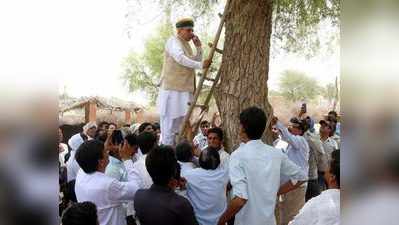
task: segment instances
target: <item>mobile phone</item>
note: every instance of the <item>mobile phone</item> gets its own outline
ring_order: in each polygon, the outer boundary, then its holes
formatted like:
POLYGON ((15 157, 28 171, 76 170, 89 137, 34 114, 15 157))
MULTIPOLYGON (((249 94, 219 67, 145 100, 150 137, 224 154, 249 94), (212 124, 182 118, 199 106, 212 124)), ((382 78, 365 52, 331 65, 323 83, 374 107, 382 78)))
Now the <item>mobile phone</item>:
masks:
POLYGON ((113 144, 116 145, 121 145, 119 144, 123 143, 123 138, 121 130, 114 130, 111 138, 113 144))
POLYGON ((301 110, 302 112, 306 113, 307 111, 307 107, 306 103, 302 103, 301 110))

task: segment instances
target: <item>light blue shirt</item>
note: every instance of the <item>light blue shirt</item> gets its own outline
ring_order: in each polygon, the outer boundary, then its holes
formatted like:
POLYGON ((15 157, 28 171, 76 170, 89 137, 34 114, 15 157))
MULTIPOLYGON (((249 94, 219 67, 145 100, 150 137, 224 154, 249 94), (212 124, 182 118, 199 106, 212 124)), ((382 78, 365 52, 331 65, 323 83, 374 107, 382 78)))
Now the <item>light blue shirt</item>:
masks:
MULTIPOLYGON (((310 151, 308 143, 304 137, 303 136, 291 134, 288 130, 282 123, 278 121, 276 125, 276 126, 280 131, 282 140, 286 141, 288 144, 286 151, 287 156, 291 160, 302 169, 305 174, 309 174, 309 153, 310 151)), ((290 179, 288 178, 283 176, 282 178, 283 182, 284 183, 290 179)))
POLYGON ((226 188, 228 181, 228 172, 227 168, 219 167, 214 170, 206 170, 202 168, 197 168, 190 170, 185 173, 185 177, 187 181, 187 196, 193 207, 197 220, 200 225, 216 225, 220 217, 227 208, 226 192, 226 188))
POLYGON ((106 168, 105 173, 107 176, 112 177, 119 181, 127 181, 127 171, 122 161, 114 157, 110 156, 109 157, 109 163, 106 168))
POLYGON ((306 174, 283 153, 279 150, 263 143, 261 140, 252 140, 243 145, 231 154, 229 168, 230 181, 233 188, 233 195, 248 200, 243 207, 236 215, 235 220, 235 225, 276 225, 274 213, 278 191, 280 187, 280 176, 284 175, 289 178, 301 181, 306 179, 306 174))

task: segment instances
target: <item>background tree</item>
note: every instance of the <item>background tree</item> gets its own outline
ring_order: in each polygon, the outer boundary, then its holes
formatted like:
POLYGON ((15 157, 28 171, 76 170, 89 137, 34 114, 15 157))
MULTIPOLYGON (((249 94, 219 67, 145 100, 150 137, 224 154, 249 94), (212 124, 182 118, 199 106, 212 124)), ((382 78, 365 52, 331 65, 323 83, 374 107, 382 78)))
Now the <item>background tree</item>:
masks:
POLYGON ((165 22, 158 27, 155 32, 145 43, 145 50, 141 55, 131 51, 128 56, 122 62, 123 72, 122 78, 128 86, 130 92, 139 91, 139 90, 144 91, 148 94, 151 106, 155 104, 156 98, 158 91, 158 85, 160 78, 164 53, 164 47, 167 40, 173 33, 173 28, 170 22, 165 22))
POLYGON ((313 78, 309 77, 305 74, 301 72, 290 70, 285 70, 280 78, 280 92, 285 99, 292 102, 295 102, 303 100, 312 100, 320 94, 322 88, 318 84, 317 80, 313 78))

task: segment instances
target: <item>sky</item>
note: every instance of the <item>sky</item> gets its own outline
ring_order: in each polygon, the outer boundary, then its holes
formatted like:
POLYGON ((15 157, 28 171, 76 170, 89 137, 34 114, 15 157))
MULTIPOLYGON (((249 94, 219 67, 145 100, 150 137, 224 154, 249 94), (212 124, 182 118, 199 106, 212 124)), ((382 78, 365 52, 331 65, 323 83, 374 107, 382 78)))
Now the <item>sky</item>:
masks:
MULTIPOLYGON (((58 86, 58 93, 66 92, 72 96, 93 96, 116 97, 146 105, 147 101, 143 93, 129 93, 128 89, 121 79, 122 70, 121 63, 129 51, 142 51, 146 38, 156 26, 161 14, 152 0, 142 1, 144 5, 138 5, 132 0, 71 0, 65 1, 43 0, 32 1, 12 0, 0 2, 0 25, 2 32, 0 39, 0 62, 4 62, 0 68, 0 76, 3 81, 18 82, 33 84, 44 81, 49 85, 58 86), (125 17, 129 10, 134 12, 134 17, 125 17), (127 34, 128 25, 130 25, 131 34, 130 39, 127 34), (13 78, 18 77, 21 79, 7 79, 7 77, 13 78)), ((324 58, 316 58, 309 60, 292 55, 280 55, 270 60, 269 84, 273 90, 277 88, 279 75, 286 69, 292 69, 301 71, 315 78, 322 84, 333 82, 339 73, 339 56, 324 58)), ((185 12, 180 12, 173 16, 190 16, 185 12)), ((217 24, 216 22, 210 30, 216 30, 217 24)))

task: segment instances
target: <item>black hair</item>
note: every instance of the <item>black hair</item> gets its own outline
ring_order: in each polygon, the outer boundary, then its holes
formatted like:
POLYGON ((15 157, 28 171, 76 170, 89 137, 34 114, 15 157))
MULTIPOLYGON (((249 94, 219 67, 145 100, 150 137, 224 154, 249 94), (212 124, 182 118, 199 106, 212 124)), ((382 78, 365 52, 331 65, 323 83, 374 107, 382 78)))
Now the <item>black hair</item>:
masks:
POLYGON ((148 154, 145 162, 146 168, 153 181, 154 184, 159 185, 166 186, 171 179, 174 178, 179 177, 179 165, 175 156, 174 149, 170 146, 163 145, 161 146, 157 146, 151 151, 148 154))
POLYGON ((217 149, 210 147, 205 148, 207 149, 202 150, 199 159, 199 164, 201 168, 208 170, 213 170, 217 168, 219 166, 220 162, 220 157, 217 149))
POLYGON ((207 135, 211 134, 209 133, 213 133, 217 134, 217 135, 221 141, 222 139, 223 141, 223 131, 222 129, 218 127, 213 127, 215 128, 208 129, 207 135))
POLYGON ((266 123, 267 119, 264 111, 261 109, 257 107, 251 107, 244 109, 240 114, 239 119, 242 126, 249 139, 253 140, 261 138, 266 126, 266 123))
POLYGON ((102 128, 103 125, 107 125, 108 127, 109 123, 105 121, 103 121, 99 123, 98 128, 102 128))
POLYGON ((178 161, 183 162, 189 162, 192 160, 193 156, 193 151, 192 153, 193 148, 191 144, 189 143, 190 142, 184 141, 180 143, 176 146, 176 156, 178 161))
POLYGON ((152 124, 148 122, 145 122, 141 124, 138 129, 138 132, 141 133, 144 131, 147 126, 152 126, 152 124))
POLYGON ((338 188, 340 188, 340 150, 338 149, 339 150, 335 150, 331 153, 330 170, 329 172, 335 176, 338 188))
POLYGON ((200 126, 207 124, 208 124, 210 123, 206 120, 202 120, 204 121, 201 121, 200 126))
POLYGON ((298 127, 302 132, 303 135, 308 129, 308 125, 306 121, 306 119, 302 120, 295 117, 294 117, 290 119, 290 122, 297 125, 297 129, 298 127))
POLYGON ((146 154, 152 150, 156 144, 157 140, 156 136, 153 133, 149 132, 142 132, 144 133, 140 133, 137 137, 137 142, 140 149, 143 154, 146 154))
POLYGON ((62 225, 98 225, 98 221, 96 205, 94 203, 90 202, 82 202, 80 203, 76 203, 72 205, 68 208, 66 210, 63 214, 62 217, 62 225))
POLYGON ((157 122, 153 123, 152 125, 154 132, 155 130, 159 130, 160 128, 160 124, 157 122))
POLYGON ((95 172, 97 169, 98 164, 100 159, 103 159, 104 143, 100 141, 94 139, 92 140, 86 141, 81 144, 77 150, 75 157, 77 162, 84 172, 88 174, 95 172))
POLYGON ((129 134, 127 135, 126 135, 124 139, 127 141, 130 146, 138 145, 137 138, 138 137, 134 134, 129 134))
POLYGON ((333 114, 336 118, 338 116, 337 112, 333 111, 329 111, 328 114, 328 115, 333 114))

